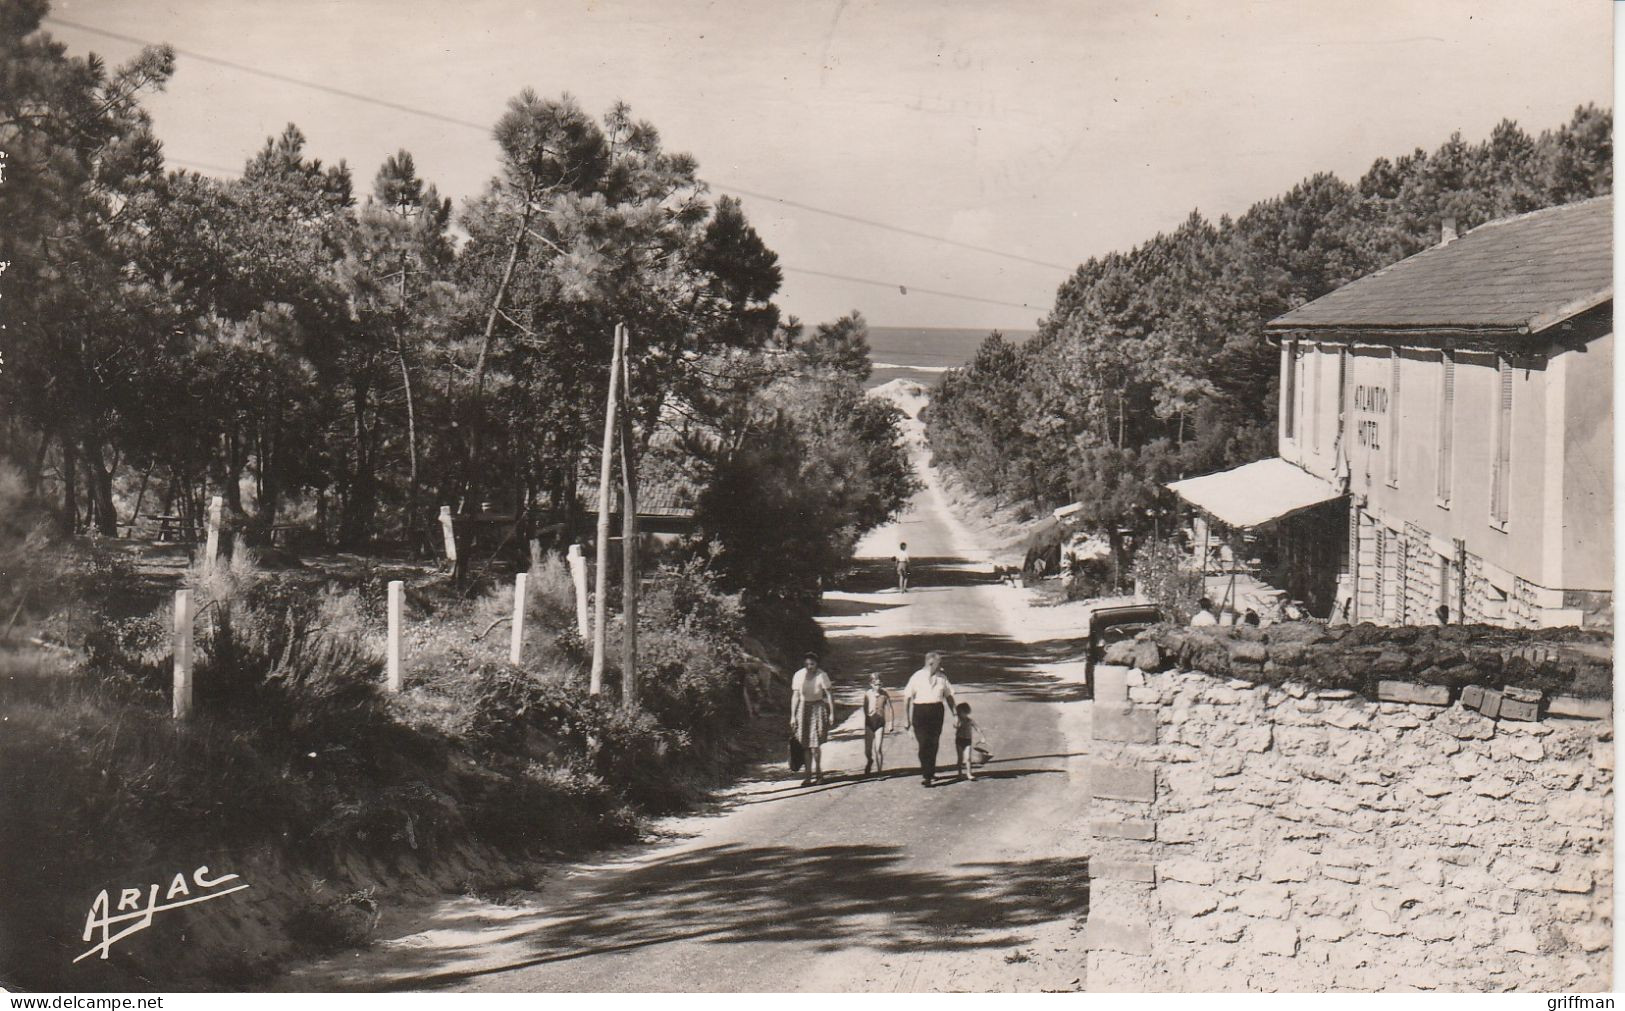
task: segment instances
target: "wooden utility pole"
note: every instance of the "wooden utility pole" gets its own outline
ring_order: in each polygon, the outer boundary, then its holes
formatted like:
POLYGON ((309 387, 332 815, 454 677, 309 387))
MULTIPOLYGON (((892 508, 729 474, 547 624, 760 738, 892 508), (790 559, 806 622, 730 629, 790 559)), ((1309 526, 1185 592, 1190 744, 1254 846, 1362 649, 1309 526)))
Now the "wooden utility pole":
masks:
POLYGON ((639 588, 636 467, 631 426, 629 356, 626 352, 623 339, 622 364, 621 455, 623 531, 623 651, 622 664, 623 706, 629 710, 637 706, 637 620, 639 588))
POLYGON ((477 358, 473 384, 472 429, 464 464, 461 507, 465 507, 474 483, 474 471, 480 451, 484 417, 482 398, 484 381, 489 353, 498 317, 502 314, 502 306, 513 278, 535 208, 527 193, 524 197, 521 218, 510 245, 508 257, 488 314, 477 358))
POLYGON ((595 695, 601 693, 607 650, 608 576, 613 467, 625 339, 625 326, 618 323, 614 335, 600 473, 596 553, 596 588, 593 651, 590 679, 590 692, 595 695))

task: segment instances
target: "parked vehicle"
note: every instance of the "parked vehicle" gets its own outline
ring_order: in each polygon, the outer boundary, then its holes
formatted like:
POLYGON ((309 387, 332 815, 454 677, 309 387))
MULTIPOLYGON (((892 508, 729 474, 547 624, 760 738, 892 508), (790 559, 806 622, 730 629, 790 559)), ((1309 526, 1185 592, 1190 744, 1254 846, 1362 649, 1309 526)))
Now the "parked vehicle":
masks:
POLYGON ((1095 666, 1103 657, 1108 645, 1134 636, 1146 629, 1165 620, 1160 608, 1151 604, 1129 604, 1097 608, 1090 615, 1086 664, 1086 678, 1089 698, 1093 698, 1095 666))

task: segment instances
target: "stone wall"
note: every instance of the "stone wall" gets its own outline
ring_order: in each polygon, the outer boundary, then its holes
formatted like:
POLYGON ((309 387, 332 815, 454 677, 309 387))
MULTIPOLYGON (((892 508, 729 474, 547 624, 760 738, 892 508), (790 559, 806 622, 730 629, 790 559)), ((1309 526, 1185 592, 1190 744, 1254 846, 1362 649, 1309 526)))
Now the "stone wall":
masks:
POLYGON ((1586 992, 1609 989, 1612 940, 1613 743, 1609 719, 1496 720, 1466 707, 1440 686, 1390 686, 1385 702, 1292 682, 1277 687, 1178 671, 1148 674, 1120 667, 1098 668, 1093 718, 1091 910, 1086 936, 1090 988, 1132 990, 1398 990, 1586 992))

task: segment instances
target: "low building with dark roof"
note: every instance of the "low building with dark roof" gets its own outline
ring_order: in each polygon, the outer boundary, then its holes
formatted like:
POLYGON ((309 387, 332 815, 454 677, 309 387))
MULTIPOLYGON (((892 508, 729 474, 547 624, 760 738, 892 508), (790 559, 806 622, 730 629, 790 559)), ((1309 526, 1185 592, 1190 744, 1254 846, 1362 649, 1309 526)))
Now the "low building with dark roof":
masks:
MULTIPOLYGON (((1302 597, 1326 596, 1353 621, 1399 624, 1481 622, 1516 627, 1612 623, 1613 511, 1612 200, 1602 197, 1485 224, 1303 305, 1266 324, 1266 334, 1281 347, 1278 461, 1319 482, 1325 493, 1305 496, 1300 479, 1282 500, 1291 509, 1334 503, 1341 511, 1340 543, 1297 546, 1320 563, 1299 574, 1302 597)), ((1182 496, 1226 508, 1224 474, 1183 482, 1182 496)), ((1255 500, 1273 497, 1268 481, 1253 481, 1247 495, 1255 500)))

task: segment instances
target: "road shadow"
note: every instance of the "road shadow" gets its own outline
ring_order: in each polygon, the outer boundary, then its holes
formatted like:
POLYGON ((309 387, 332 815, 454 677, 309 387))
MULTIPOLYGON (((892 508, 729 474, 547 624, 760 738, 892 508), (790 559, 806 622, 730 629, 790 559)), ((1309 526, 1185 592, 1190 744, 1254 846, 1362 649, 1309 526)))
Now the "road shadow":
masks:
POLYGON ((682 942, 710 944, 792 942, 830 953, 859 945, 880 954, 930 949, 949 952, 1008 947, 1028 941, 1026 929, 1064 918, 1086 919, 1090 900, 1087 858, 1053 858, 937 867, 910 859, 903 846, 839 845, 808 849, 730 844, 685 851, 614 876, 609 887, 593 888, 555 907, 517 918, 452 913, 426 925, 428 931, 499 929, 507 936, 500 964, 458 967, 458 957, 487 946, 401 949, 391 959, 405 971, 381 980, 371 969, 357 968, 325 982, 339 989, 378 991, 446 987, 493 974, 682 942), (854 938, 849 934, 853 917, 885 913, 888 929, 854 938))
POLYGON ((943 654, 943 668, 958 693, 969 697, 981 691, 997 691, 1025 701, 1078 702, 1089 698, 1087 685, 1045 673, 1045 667, 1078 657, 1087 640, 1054 640, 1038 643, 1022 643, 1002 635, 931 630, 888 635, 853 635, 838 640, 842 658, 836 664, 837 688, 865 686, 870 673, 879 673, 884 686, 898 694, 912 673, 921 667, 926 653, 934 650, 943 654))
MULTIPOLYGON (((927 556, 912 558, 909 566, 911 591, 935 588, 986 585, 998 582, 989 565, 951 556, 927 556)), ((838 590, 857 593, 875 593, 885 590, 896 591, 897 579, 895 564, 887 559, 861 559, 856 561, 841 580, 838 590)), ((906 598, 907 594, 899 594, 899 599, 906 598)))
POLYGON ((898 602, 876 602, 861 600, 833 599, 827 596, 822 599, 818 613, 820 617, 857 617, 907 606, 900 594, 898 602))

